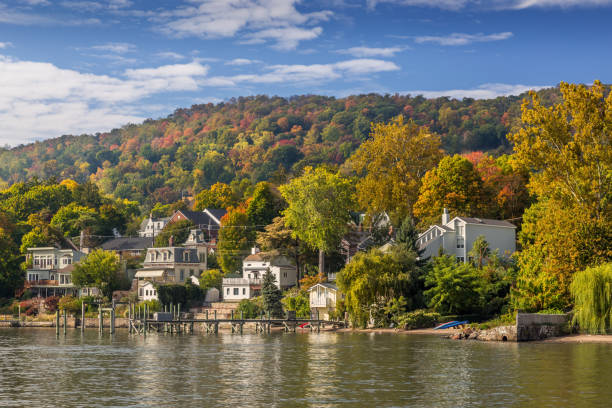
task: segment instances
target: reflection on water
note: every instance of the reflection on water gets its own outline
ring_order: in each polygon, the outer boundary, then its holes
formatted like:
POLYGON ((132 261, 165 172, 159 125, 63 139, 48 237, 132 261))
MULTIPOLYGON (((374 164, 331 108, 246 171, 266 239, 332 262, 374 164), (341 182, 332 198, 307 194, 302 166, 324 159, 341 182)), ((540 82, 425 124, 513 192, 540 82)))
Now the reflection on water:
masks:
POLYGON ((82 337, 79 330, 69 331, 67 337, 56 338, 54 331, 42 329, 0 329, 0 406, 92 406, 198 406, 234 407, 249 406, 371 406, 455 407, 459 406, 610 407, 612 399, 612 344, 525 344, 452 341, 432 336, 377 334, 319 333, 255 335, 152 335, 145 338, 119 331, 112 339, 107 332, 102 336, 92 329, 82 337))

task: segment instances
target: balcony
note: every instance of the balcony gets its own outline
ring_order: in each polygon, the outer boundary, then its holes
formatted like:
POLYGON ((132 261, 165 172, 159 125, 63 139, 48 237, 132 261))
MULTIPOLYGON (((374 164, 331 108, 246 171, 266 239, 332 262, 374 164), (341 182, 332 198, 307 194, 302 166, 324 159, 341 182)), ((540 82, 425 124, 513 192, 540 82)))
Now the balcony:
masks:
POLYGON ((26 288, 41 286, 59 286, 59 281, 55 280, 36 280, 32 281, 25 281, 24 286, 26 288))
POLYGON ((223 278, 223 285, 227 285, 248 286, 246 285, 253 286, 262 285, 263 280, 262 279, 252 278, 223 278))

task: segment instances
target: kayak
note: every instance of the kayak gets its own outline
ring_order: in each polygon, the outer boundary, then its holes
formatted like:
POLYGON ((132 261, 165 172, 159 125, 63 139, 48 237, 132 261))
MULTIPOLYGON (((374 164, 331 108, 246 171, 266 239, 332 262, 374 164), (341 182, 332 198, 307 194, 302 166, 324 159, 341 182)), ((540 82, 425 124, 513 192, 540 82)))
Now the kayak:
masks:
POLYGON ((434 328, 434 330, 437 330, 450 328, 469 323, 468 321, 452 321, 440 325, 434 328))

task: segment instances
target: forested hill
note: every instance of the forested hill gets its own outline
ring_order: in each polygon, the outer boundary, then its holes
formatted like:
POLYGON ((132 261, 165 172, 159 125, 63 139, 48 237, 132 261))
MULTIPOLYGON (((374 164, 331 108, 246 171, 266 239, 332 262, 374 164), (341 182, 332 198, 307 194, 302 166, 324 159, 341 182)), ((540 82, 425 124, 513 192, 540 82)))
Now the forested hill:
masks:
MULTIPOLYGON (((262 96, 244 97, 217 104, 194 105, 189 109, 179 109, 165 119, 148 120, 96 135, 64 136, 10 149, 0 150, 0 184, 9 184, 35 177, 44 178, 71 179, 80 182, 92 177, 104 191, 117 197, 135 200, 145 205, 174 202, 183 192, 197 192, 218 181, 229 183, 247 178, 254 182, 262 180, 282 181, 290 174, 308 165, 343 163, 368 135, 371 122, 384 122, 401 113, 442 136, 443 148, 449 153, 479 150, 501 152, 511 149, 505 135, 520 122, 520 105, 524 95, 504 97, 487 100, 412 97, 408 96, 368 94, 338 98, 310 95, 287 98, 262 96)), ((546 103, 557 102, 561 97, 556 87, 538 92, 546 103)))

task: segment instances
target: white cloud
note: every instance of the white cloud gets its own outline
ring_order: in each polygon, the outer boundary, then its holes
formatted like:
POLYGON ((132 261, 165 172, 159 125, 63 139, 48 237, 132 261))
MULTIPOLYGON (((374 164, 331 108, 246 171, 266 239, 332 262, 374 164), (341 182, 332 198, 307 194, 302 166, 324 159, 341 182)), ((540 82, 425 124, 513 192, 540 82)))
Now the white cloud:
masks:
POLYGON ((297 0, 191 0, 192 6, 184 7, 156 14, 152 19, 162 21, 162 31, 178 37, 196 36, 205 38, 240 37, 244 43, 261 43, 271 40, 275 42, 275 48, 287 50, 296 48, 299 42, 316 38, 322 33, 322 28, 313 25, 329 19, 332 15, 332 11, 321 11, 309 13, 303 13, 297 10, 296 5, 301 1, 297 0))
POLYGON ((505 40, 513 36, 513 32, 503 32, 485 35, 487 34, 479 33, 475 34, 457 33, 453 33, 447 36, 418 36, 413 40, 417 43, 429 43, 427 42, 437 43, 444 46, 461 46, 479 42, 487 42, 505 40))
POLYGON ((262 61, 243 58, 236 58, 232 60, 225 63, 225 65, 236 66, 251 65, 249 64, 262 63, 260 62, 262 61))
POLYGON ((269 84, 276 83, 287 84, 322 83, 350 76, 360 76, 398 70, 400 69, 395 63, 388 61, 372 59, 355 59, 336 63, 304 65, 299 64, 291 65, 274 65, 267 67, 263 73, 251 74, 243 74, 232 76, 224 76, 210 77, 203 82, 209 86, 225 86, 223 87, 235 86, 239 84, 269 84))
POLYGON ((12 47, 12 43, 10 42, 0 42, 0 49, 4 49, 7 48, 12 47))
POLYGON ((67 18, 63 19, 46 16, 34 13, 24 12, 14 8, 9 8, 0 2, 0 23, 16 25, 31 26, 35 25, 46 26, 83 26, 98 25, 102 22, 97 18, 91 18, 83 19, 67 18))
POLYGON ((339 50, 338 53, 351 55, 355 57, 363 58, 374 57, 392 57, 396 54, 406 49, 405 47, 397 47, 377 48, 361 46, 362 47, 353 47, 343 50, 339 50))
POLYGON ((50 1, 46 0, 23 0, 21 1, 31 6, 37 6, 41 5, 43 6, 47 6, 51 4, 50 1))
POLYGON ((400 92, 403 94, 421 95, 427 98, 449 97, 459 99, 467 98, 480 99, 492 99, 500 96, 517 95, 530 90, 536 90, 549 87, 551 86, 530 86, 518 84, 515 85, 499 83, 489 83, 481 85, 476 88, 468 89, 457 89, 437 91, 417 90, 400 92))
POLYGON ((117 76, 97 75, 61 68, 49 63, 16 60, 5 56, 0 56, 0 122, 4 124, 0 129, 0 144, 7 143, 13 145, 39 139, 58 136, 62 134, 92 132, 103 130, 144 119, 150 113, 143 113, 143 99, 156 94, 180 91, 192 91, 200 88, 199 82, 208 73, 208 67, 195 62, 187 64, 177 64, 144 69, 130 69, 117 76))
POLYGON ((426 7, 455 11, 461 10, 465 8, 480 9, 496 9, 500 10, 517 9, 522 9, 534 7, 550 8, 589 7, 608 6, 612 5, 612 0, 491 0, 487 1, 477 0, 367 0, 368 8, 375 8, 378 4, 385 3, 407 6, 426 7))
POLYGON ((91 49, 116 53, 120 54, 135 51, 136 47, 134 44, 126 43, 108 43, 106 44, 92 46, 91 49))
POLYGON ((181 54, 174 52, 166 51, 168 52, 160 52, 155 54, 155 56, 164 59, 166 59, 181 60, 185 58, 185 56, 181 54))

